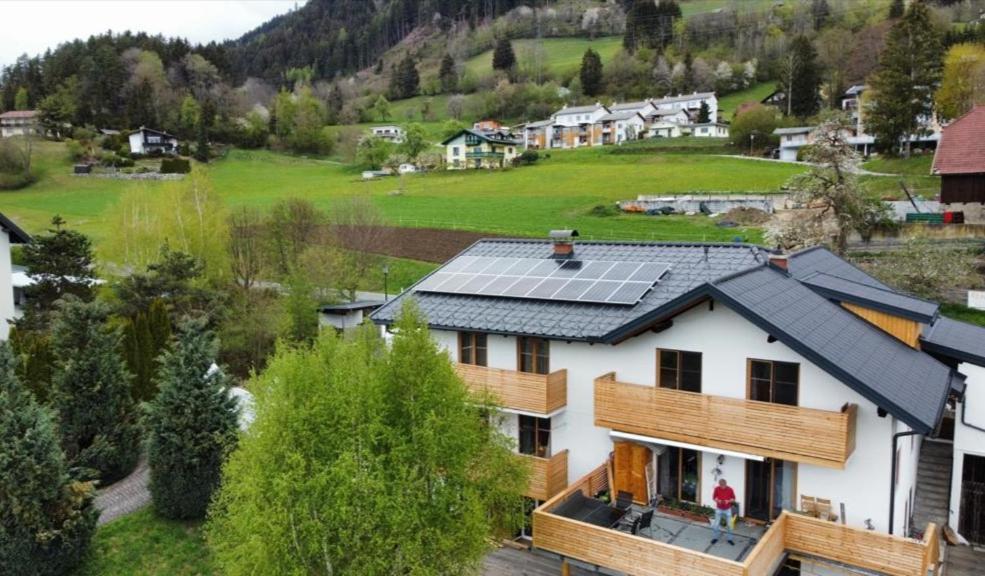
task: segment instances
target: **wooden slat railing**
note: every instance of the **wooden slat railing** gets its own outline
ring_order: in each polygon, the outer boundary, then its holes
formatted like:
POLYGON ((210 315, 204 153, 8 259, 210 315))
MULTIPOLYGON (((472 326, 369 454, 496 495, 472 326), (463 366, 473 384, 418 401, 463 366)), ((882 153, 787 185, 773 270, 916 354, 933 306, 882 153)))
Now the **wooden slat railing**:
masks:
POLYGON ((548 458, 544 458, 528 455, 517 455, 531 463, 531 475, 528 490, 524 495, 537 500, 548 500, 566 488, 568 475, 568 450, 564 450, 548 458))
POLYGON ((464 364, 456 364, 456 371, 473 392, 488 393, 495 397, 502 407, 520 411, 546 415, 563 408, 567 402, 567 370, 559 370, 546 375, 464 364))
POLYGON ((595 380, 595 425, 613 430, 719 449, 750 453, 757 455, 842 469, 854 449, 857 408, 850 404, 841 412, 829 411, 703 394, 618 382, 612 372, 595 380))
POLYGON ((590 497, 607 488, 605 464, 570 485, 533 512, 533 547, 592 564, 638 576, 768 576, 774 573, 786 553, 801 554, 893 576, 926 576, 939 573, 939 532, 934 524, 930 524, 922 541, 855 528, 786 511, 781 514, 741 563, 700 552, 590 524, 553 514, 552 510, 577 490, 590 497))

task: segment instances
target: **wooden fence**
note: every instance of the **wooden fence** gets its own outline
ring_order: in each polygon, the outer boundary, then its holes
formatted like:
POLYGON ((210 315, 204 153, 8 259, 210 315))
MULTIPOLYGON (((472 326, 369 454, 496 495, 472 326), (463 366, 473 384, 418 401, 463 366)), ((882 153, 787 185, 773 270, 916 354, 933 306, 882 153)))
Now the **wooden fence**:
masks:
POLYGON ((563 369, 546 375, 464 364, 456 364, 456 371, 473 392, 490 393, 499 401, 502 407, 522 411, 540 414, 549 414, 564 407, 567 402, 567 372, 563 369))

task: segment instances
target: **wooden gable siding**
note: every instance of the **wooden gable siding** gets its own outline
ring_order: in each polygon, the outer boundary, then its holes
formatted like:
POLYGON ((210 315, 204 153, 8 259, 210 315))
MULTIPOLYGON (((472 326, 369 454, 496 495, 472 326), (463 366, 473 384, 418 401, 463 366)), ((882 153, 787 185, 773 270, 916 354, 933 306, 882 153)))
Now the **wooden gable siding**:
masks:
POLYGON ((941 202, 945 204, 954 203, 985 203, 985 173, 978 174, 964 174, 942 175, 941 180, 941 202))
POLYGON ((919 348, 919 339, 922 329, 920 323, 913 320, 849 303, 842 303, 843 307, 913 348, 919 348))

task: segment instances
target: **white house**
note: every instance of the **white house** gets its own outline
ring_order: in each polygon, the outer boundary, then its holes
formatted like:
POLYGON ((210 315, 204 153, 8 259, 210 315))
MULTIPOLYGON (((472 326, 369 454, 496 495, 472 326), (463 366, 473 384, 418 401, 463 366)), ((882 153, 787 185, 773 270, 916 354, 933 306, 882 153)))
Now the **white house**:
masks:
POLYGON ((20 111, 10 111, 0 114, 0 137, 4 138, 13 136, 26 135, 35 135, 40 134, 40 116, 38 110, 22 110, 20 111))
POLYGON ((680 137, 683 133, 683 128, 690 123, 690 118, 688 112, 680 109, 672 110, 656 110, 644 116, 647 124, 647 137, 673 138, 680 137))
POLYGON ((399 144, 403 142, 405 137, 405 131, 402 127, 395 125, 384 125, 382 126, 375 126, 371 128, 371 133, 373 137, 390 141, 394 143, 399 144))
POLYGON ((632 102, 614 103, 607 107, 612 113, 623 112, 634 112, 638 113, 645 118, 652 114, 656 113, 658 109, 649 99, 645 100, 632 102))
POLYGON ((801 148, 813 142, 813 133, 816 127, 790 127, 786 128, 778 128, 773 131, 773 134, 779 137, 779 159, 785 161, 796 161, 798 157, 798 153, 801 148))
POLYGON ((599 118, 598 122, 601 126, 601 141, 602 145, 613 144, 620 144, 629 141, 639 139, 645 132, 646 124, 644 118, 639 112, 631 110, 624 110, 607 114, 599 118))
POLYGON ((525 147, 531 149, 542 149, 547 147, 551 132, 551 128, 554 123, 553 118, 541 121, 531 122, 524 125, 523 136, 524 138, 523 142, 525 147))
POLYGON ((177 153, 179 142, 177 137, 164 132, 148 128, 142 126, 137 130, 129 134, 129 142, 131 153, 138 154, 150 154, 154 153, 173 154, 177 153))
POLYGON ((15 317, 15 304, 13 280, 13 272, 11 258, 11 244, 25 244, 31 241, 30 236, 0 212, 0 340, 6 340, 9 333, 10 323, 15 317))
POLYGON ((330 327, 338 331, 344 331, 360 326, 367 315, 384 304, 382 301, 370 300, 352 302, 322 306, 319 310, 319 324, 323 327, 330 327))
POLYGON ((669 96, 659 99, 655 99, 650 101, 655 108, 659 110, 684 110, 695 113, 700 110, 702 103, 707 104, 709 111, 709 122, 714 123, 718 121, 718 100, 714 92, 705 92, 701 93, 695 92, 691 94, 680 94, 676 96, 669 96))
POLYGON ((597 102, 595 105, 564 107, 552 115, 553 123, 548 134, 547 148, 572 148, 598 145, 602 144, 602 134, 599 120, 611 111, 606 107, 597 102))
POLYGON ((728 138, 730 134, 728 125, 723 123, 711 122, 709 123, 698 123, 692 124, 686 127, 685 132, 695 137, 720 138, 728 138))
POLYGON ((480 169, 501 168, 509 166, 520 153, 523 142, 508 132, 502 131, 489 132, 464 129, 440 143, 446 150, 445 158, 447 169, 480 169))
MULTIPOLYGON (((782 534, 778 551, 767 533, 751 537, 745 553, 721 543, 663 542, 658 530, 640 533, 653 541, 625 540, 606 523, 579 516, 578 500, 594 496, 593 486, 628 492, 639 505, 686 502, 693 506, 713 506, 712 491, 722 477, 736 490, 739 514, 752 522, 776 522, 771 530, 807 531, 830 545, 813 552, 813 559, 836 571, 853 566, 873 570, 869 557, 845 557, 839 542, 865 537, 876 557, 897 558, 905 547, 930 558, 931 543, 898 537, 926 527, 911 525, 922 440, 936 435, 946 404, 972 378, 920 348, 919 335, 941 321, 936 304, 896 292, 821 247, 781 257, 749 244, 573 243, 574 234, 561 232, 550 241, 500 239, 479 241, 373 314, 375 323, 391 324, 404 301, 414 299, 431 324, 433 337, 446 350, 466 384, 501 397, 501 429, 516 440, 519 454, 531 461, 535 472, 527 495, 541 505, 534 514, 533 547, 612 570, 627 571, 623 556, 664 567, 649 574, 771 574, 773 570, 741 570, 750 557, 782 553, 787 541, 782 534), (820 511, 821 520, 790 519, 785 511, 820 511), (707 564, 709 556, 721 557, 726 564, 707 564), (586 532, 585 522, 605 527, 586 532)), ((893 573, 925 576, 918 567, 893 573)))

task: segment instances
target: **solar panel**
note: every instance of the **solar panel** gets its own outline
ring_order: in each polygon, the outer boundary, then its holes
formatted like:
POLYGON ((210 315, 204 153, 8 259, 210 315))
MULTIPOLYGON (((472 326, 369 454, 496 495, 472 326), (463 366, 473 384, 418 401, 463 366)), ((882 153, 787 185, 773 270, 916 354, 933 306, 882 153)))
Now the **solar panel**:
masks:
POLYGON ((576 302, 627 305, 636 305, 670 269, 669 264, 649 262, 560 260, 527 258, 461 256, 450 262, 439 271, 424 280, 416 287, 416 291, 576 302))

